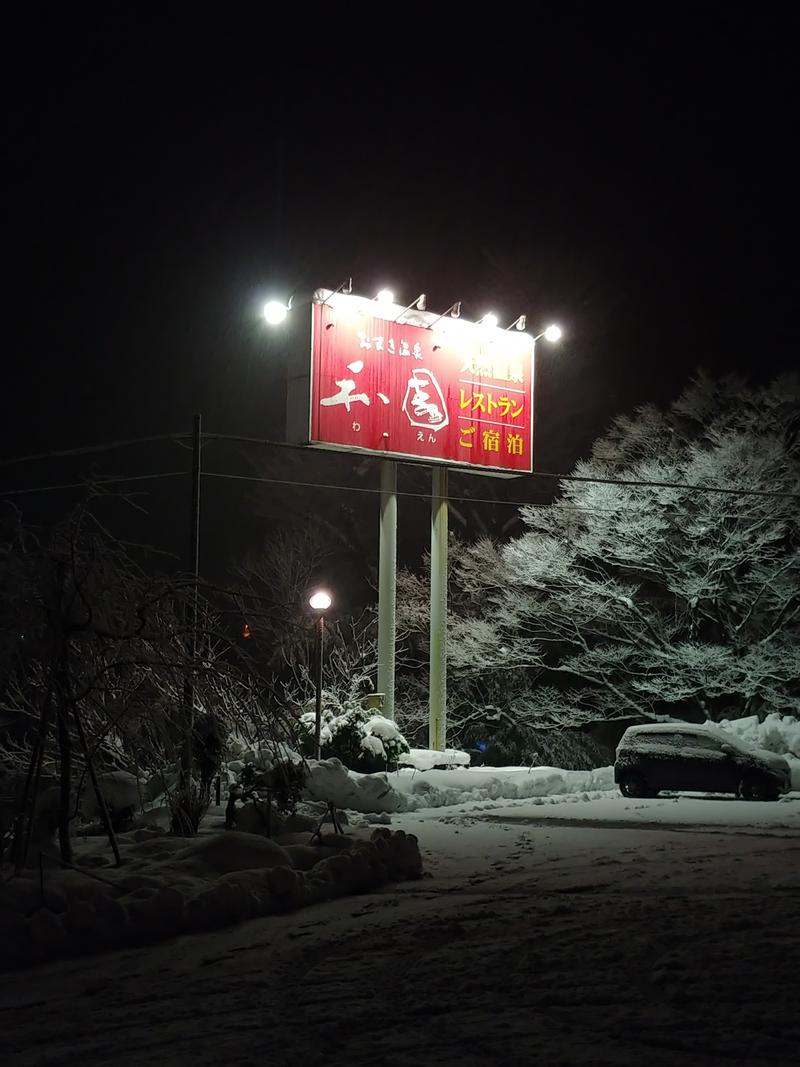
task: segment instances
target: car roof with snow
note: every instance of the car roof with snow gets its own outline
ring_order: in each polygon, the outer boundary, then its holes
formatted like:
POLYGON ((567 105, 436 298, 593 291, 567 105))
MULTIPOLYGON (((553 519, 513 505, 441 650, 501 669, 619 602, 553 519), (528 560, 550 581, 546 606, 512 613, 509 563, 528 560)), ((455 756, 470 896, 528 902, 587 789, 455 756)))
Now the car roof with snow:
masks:
POLYGON ((640 733, 654 734, 679 732, 718 737, 722 735, 721 731, 712 726, 679 722, 661 722, 657 723, 648 723, 636 724, 627 728, 623 737, 630 736, 640 733))

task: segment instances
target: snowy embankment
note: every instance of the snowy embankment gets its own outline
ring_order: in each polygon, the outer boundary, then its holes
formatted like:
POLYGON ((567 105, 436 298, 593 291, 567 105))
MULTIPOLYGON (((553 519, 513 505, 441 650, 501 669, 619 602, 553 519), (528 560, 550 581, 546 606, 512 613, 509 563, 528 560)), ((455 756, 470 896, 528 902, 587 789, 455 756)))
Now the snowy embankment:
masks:
POLYGON ((608 767, 587 771, 572 771, 549 767, 507 768, 455 766, 452 770, 419 771, 414 768, 404 768, 392 773, 363 775, 347 770, 338 759, 311 761, 307 795, 313 799, 328 801, 343 809, 365 813, 401 813, 423 809, 455 806, 470 802, 520 799, 601 791, 613 788, 613 769, 608 767))
POLYGON ((755 747, 800 759, 800 718, 772 713, 761 722, 756 715, 733 720, 723 720, 716 724, 710 723, 706 724, 731 733, 755 747))
POLYGON ((98 838, 76 843, 76 867, 61 870, 57 859, 46 858, 46 866, 0 882, 0 968, 28 965, 59 956, 141 944, 182 933, 200 932, 257 917, 283 913, 352 893, 368 891, 390 882, 421 877, 421 857, 415 836, 381 827, 374 830, 339 833, 311 831, 320 821, 298 816, 274 840, 255 832, 225 831, 220 808, 206 818, 206 829, 194 839, 176 838, 157 829, 140 829, 118 837, 122 863, 112 867, 107 842, 98 838))
POLYGON ((746 743, 759 748, 784 756, 789 764, 791 773, 791 787, 793 791, 800 791, 800 719, 773 713, 761 721, 755 715, 735 720, 724 720, 716 724, 717 728, 729 732, 746 743))
MULTIPOLYGON (((362 775, 348 770, 335 758, 310 763, 311 772, 308 795, 314 799, 332 802, 339 808, 370 814, 390 814, 463 805, 467 803, 576 795, 587 796, 614 789, 612 766, 585 771, 573 771, 550 767, 470 767, 468 755, 454 749, 441 753, 415 748, 402 761, 407 765, 392 773, 362 775)), ((793 790, 800 790, 800 719, 773 714, 760 723, 757 716, 711 725, 729 732, 747 743, 785 756, 791 768, 793 790)))
MULTIPOLYGON (((0 883, 0 966, 24 965, 62 955, 129 945, 229 925, 248 918, 276 914, 421 875, 421 856, 415 834, 358 828, 343 834, 319 832, 328 805, 364 814, 363 823, 390 820, 416 831, 418 823, 472 825, 477 818, 536 822, 547 819, 617 823, 761 826, 768 822, 773 830, 796 830, 800 818, 795 794, 776 806, 751 803, 709 804, 709 798, 670 797, 632 802, 616 794, 611 766, 582 772, 549 767, 470 767, 464 753, 415 750, 406 758, 412 765, 391 773, 359 774, 348 770, 336 759, 310 761, 304 813, 283 818, 273 811, 270 838, 265 835, 271 826, 255 803, 236 809, 237 830, 225 832, 222 809, 212 810, 198 839, 173 838, 162 830, 142 828, 120 836, 122 865, 112 868, 106 841, 94 837, 77 843, 76 869, 62 870, 46 861, 41 869, 0 883)), ((754 717, 720 725, 748 742, 786 755, 792 768, 792 789, 800 789, 800 723, 788 717, 770 716, 762 724, 754 717)), ((284 750, 281 758, 301 758, 284 750)))

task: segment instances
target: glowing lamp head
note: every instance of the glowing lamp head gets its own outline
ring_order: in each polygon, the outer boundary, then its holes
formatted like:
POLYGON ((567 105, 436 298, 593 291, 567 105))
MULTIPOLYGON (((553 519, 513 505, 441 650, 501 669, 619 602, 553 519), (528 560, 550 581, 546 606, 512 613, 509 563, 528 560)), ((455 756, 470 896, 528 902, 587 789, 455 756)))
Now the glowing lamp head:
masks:
POLYGON ((332 599, 330 594, 325 591, 320 590, 311 595, 309 600, 309 604, 311 608, 317 611, 325 611, 332 605, 332 599))
POLYGON ((377 293, 376 298, 377 302, 382 304, 389 305, 394 304, 394 293, 387 289, 382 289, 377 293))
POLYGON ((271 325, 277 325, 283 322, 287 316, 288 310, 287 306, 278 301, 269 301, 264 306, 263 311, 263 315, 267 323, 271 325))
POLYGON ((481 321, 483 325, 489 328, 493 328, 497 327, 499 321, 497 316, 493 313, 488 313, 483 316, 481 321))
POLYGON ((562 331, 560 327, 556 325, 549 325, 544 332, 545 339, 549 342, 557 342, 562 337, 562 331))

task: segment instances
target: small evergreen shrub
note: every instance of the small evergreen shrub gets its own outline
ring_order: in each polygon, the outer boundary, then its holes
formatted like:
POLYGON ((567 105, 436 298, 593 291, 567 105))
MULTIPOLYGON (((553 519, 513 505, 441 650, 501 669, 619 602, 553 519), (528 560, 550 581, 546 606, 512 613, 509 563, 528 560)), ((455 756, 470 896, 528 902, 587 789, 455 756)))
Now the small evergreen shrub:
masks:
MULTIPOLYGON (((409 751, 408 744, 395 723, 363 705, 361 698, 354 693, 341 700, 327 690, 323 694, 321 722, 321 758, 337 757, 348 768, 364 772, 383 770, 396 764, 399 756, 409 751)), ((309 701, 300 717, 299 747, 303 755, 313 758, 315 738, 315 701, 309 701)))

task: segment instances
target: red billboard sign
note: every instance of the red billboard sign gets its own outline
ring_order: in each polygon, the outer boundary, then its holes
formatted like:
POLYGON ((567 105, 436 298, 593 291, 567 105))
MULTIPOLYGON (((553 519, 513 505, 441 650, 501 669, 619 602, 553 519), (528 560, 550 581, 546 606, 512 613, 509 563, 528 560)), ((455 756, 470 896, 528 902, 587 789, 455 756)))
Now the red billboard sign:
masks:
POLYGON ((401 307, 383 308, 376 301, 321 290, 311 305, 311 362, 309 386, 310 404, 307 439, 310 444, 518 474, 532 471, 533 340, 530 336, 423 312, 403 312, 401 307))

